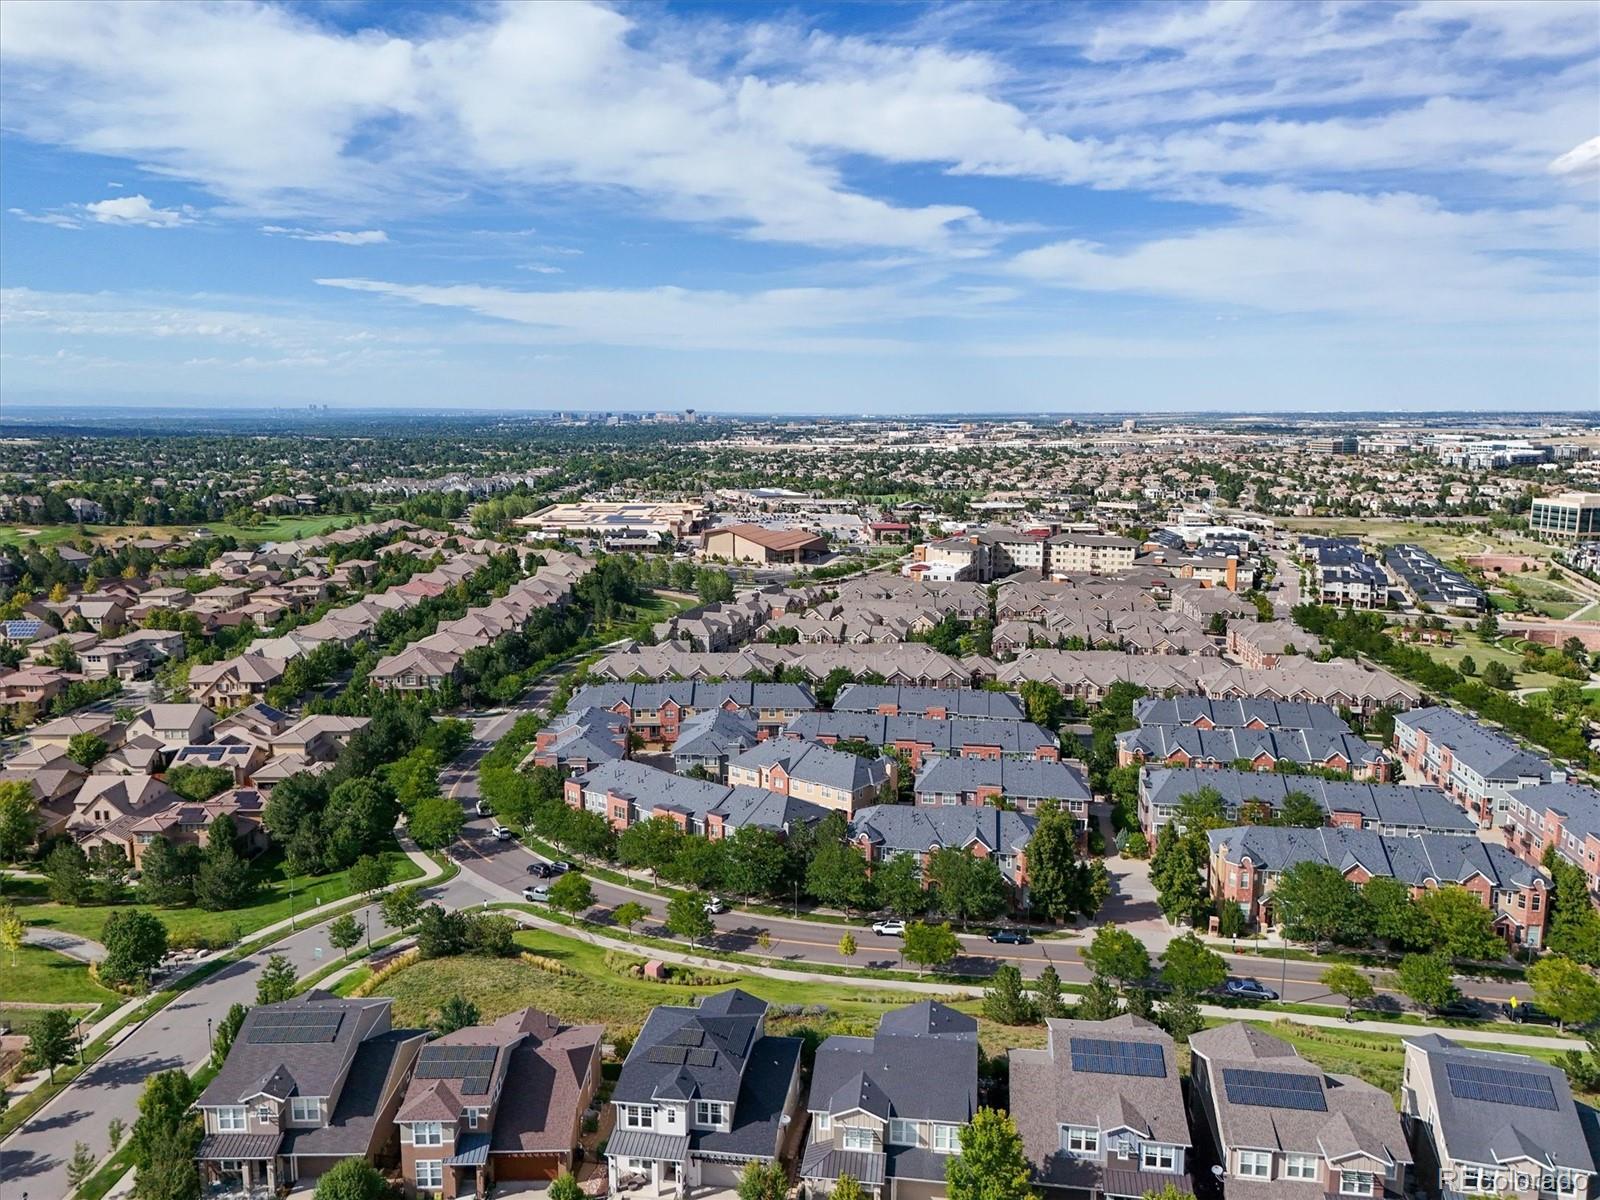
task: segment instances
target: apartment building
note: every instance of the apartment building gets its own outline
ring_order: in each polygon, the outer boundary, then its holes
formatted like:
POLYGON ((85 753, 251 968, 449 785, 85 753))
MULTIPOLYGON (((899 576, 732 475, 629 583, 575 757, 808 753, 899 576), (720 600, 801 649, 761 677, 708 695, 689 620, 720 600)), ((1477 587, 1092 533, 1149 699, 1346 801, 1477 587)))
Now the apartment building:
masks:
POLYGON ((1400 544, 1384 549, 1384 562, 1393 575, 1400 580, 1406 592, 1418 606, 1460 614, 1475 615, 1486 610, 1489 605, 1487 594, 1459 572, 1446 566, 1430 553, 1418 546, 1410 544, 1400 544))
POLYGON ((1400 1109, 1416 1164, 1415 1179, 1419 1194, 1431 1197, 1485 1195, 1522 1200, 1588 1200, 1597 1195, 1597 1169, 1591 1136, 1600 1121, 1600 1114, 1573 1099, 1566 1074, 1559 1067, 1525 1055, 1465 1047, 1438 1033, 1405 1039, 1400 1109))
POLYGON ((904 753, 914 770, 920 770, 925 756, 932 754, 990 758, 1023 757, 1055 762, 1061 757, 1058 737, 1032 722, 979 718, 953 718, 941 721, 909 716, 887 717, 872 713, 805 713, 786 724, 783 735, 830 745, 842 741, 858 741, 904 753))
POLYGON ((1035 1184, 1049 1200, 1065 1196, 1142 1197, 1174 1188, 1180 1193, 1193 1193, 1190 1134, 1173 1038, 1149 1021, 1127 1014, 1105 1021, 1047 1020, 1047 1043, 1043 1049, 1013 1049, 1009 1051, 1011 1112, 1022 1140, 1035 1184))
POLYGON ((603 1025, 567 1026, 542 1010, 527 1008, 511 1012, 491 1023, 464 1028, 434 1039, 422 1048, 393 1122, 397 1125, 402 1188, 407 1197, 429 1196, 447 1200, 488 1195, 498 1185, 552 1179, 572 1166, 583 1117, 600 1083, 603 1025))
POLYGON ((237 1033, 222 1068, 196 1101, 205 1132, 196 1155, 205 1183, 220 1189, 273 1191, 314 1180, 344 1157, 391 1157, 398 1138, 394 1118, 403 1097, 406 1081, 428 1036, 425 1030, 392 1029, 389 998, 338 999, 316 990, 288 1002, 251 1008, 237 1033))
POLYGON ((1213 896, 1239 904, 1249 918, 1264 928, 1276 923, 1271 897, 1280 875, 1301 862, 1313 862, 1336 868, 1345 878, 1358 885, 1377 877, 1391 878, 1406 885, 1415 897, 1444 886, 1458 886, 1473 895, 1493 915, 1495 928, 1513 948, 1544 946, 1551 880, 1541 868, 1524 863, 1503 846, 1483 842, 1475 837, 1423 834, 1408 837, 1390 836, 1357 829, 1326 827, 1307 829, 1264 826, 1243 826, 1210 831, 1208 877, 1213 896))
POLYGON ((1302 536, 1299 540, 1300 553, 1311 565, 1313 580, 1312 593, 1320 604, 1360 609, 1381 609, 1387 607, 1390 587, 1388 576, 1379 562, 1364 550, 1357 538, 1302 536))
POLYGON ((1503 829, 1507 847, 1520 858, 1531 865, 1541 865, 1547 848, 1553 845, 1557 854, 1584 871, 1591 894, 1600 894, 1600 790, 1572 782, 1559 782, 1518 789, 1508 797, 1503 829))
POLYGON ((1510 797, 1518 790, 1566 780, 1566 774, 1539 755, 1521 748, 1514 740, 1453 709, 1440 706, 1414 710, 1395 716, 1393 746, 1405 767, 1446 792, 1486 829, 1503 825, 1508 821, 1510 797))
POLYGON ((823 1041, 816 1053, 809 1094, 810 1134, 798 1172, 806 1198, 826 1200, 842 1174, 856 1179, 867 1195, 884 1200, 930 1200, 943 1194, 946 1162, 960 1153, 960 1132, 978 1109, 978 1043, 976 1019, 932 1000, 884 1013, 872 1037, 834 1035, 823 1041))
POLYGON ((1191 1093, 1212 1159, 1222 1167, 1221 1188, 1229 1200, 1324 1200, 1328 1197, 1382 1197, 1397 1200, 1404 1196, 1412 1157, 1390 1094, 1354 1076, 1329 1074, 1301 1057, 1293 1046, 1252 1025, 1235 1022, 1191 1036, 1191 1093))
POLYGON ((580 690, 571 700, 571 708, 598 707, 620 715, 627 719, 630 729, 649 743, 670 747, 677 739, 683 722, 697 713, 719 707, 728 711, 747 710, 755 716, 760 734, 772 736, 800 714, 814 712, 818 705, 811 691, 805 685, 781 683, 754 683, 734 679, 716 683, 688 681, 657 683, 624 683, 591 685, 580 690))
POLYGON ((932 807, 993 805, 1035 814, 1045 803, 1053 803, 1073 817, 1080 830, 1086 830, 1092 796, 1085 769, 1081 763, 1030 759, 939 756, 927 759, 915 779, 914 799, 917 806, 932 807))
POLYGON ((1044 573, 1053 578, 1082 574, 1107 575, 1132 570, 1139 544, 1131 539, 1108 535, 1065 532, 1049 537, 1047 561, 1044 573))
POLYGON ((674 771, 684 775, 697 768, 712 780, 726 783, 728 761, 760 742, 756 721, 742 709, 733 711, 717 708, 696 713, 682 722, 672 748, 674 771))
POLYGON ((1478 825, 1437 787, 1333 780, 1313 776, 1220 769, 1141 767, 1138 790, 1138 809, 1141 828, 1152 844, 1174 818, 1184 798, 1208 789, 1219 795, 1229 823, 1242 823, 1241 816, 1253 809, 1266 813, 1280 814, 1290 793, 1307 794, 1323 811, 1326 825, 1359 829, 1395 836, 1437 835, 1473 836, 1478 825))
POLYGON ((1250 619, 1234 619, 1227 623, 1227 652, 1249 670, 1274 669, 1282 659, 1297 656, 1314 656, 1323 648, 1320 639, 1289 620, 1261 621, 1250 619))
POLYGON ((1013 899, 1019 906, 1024 902, 1027 883, 1027 847, 1037 823, 1035 818, 1022 813, 985 806, 923 807, 893 804, 869 807, 856 814, 850 825, 849 836, 870 864, 885 862, 903 854, 914 855, 922 868, 940 848, 964 849, 977 857, 993 858, 1014 893, 1013 899))
POLYGON ((531 766, 556 768, 568 773, 581 773, 602 763, 627 757, 629 750, 629 727, 626 717, 598 708, 587 707, 568 710, 536 734, 533 748, 520 763, 524 770, 531 766))
POLYGON ((1529 528, 1535 534, 1558 538, 1589 538, 1600 536, 1600 493, 1584 492, 1566 492, 1554 496, 1535 498, 1532 502, 1529 514, 1529 528))
POLYGON ((918 716, 934 720, 963 717, 1025 720, 1026 713, 1019 697, 1013 693, 970 688, 929 688, 892 685, 850 684, 840 689, 831 707, 834 712, 860 712, 891 716, 918 716))
POLYGON ((656 1196, 678 1195, 697 1188, 733 1188, 747 1162, 770 1162, 785 1151, 800 1113, 801 1039, 766 1034, 767 1003, 736 988, 702 998, 696 1005, 655 1007, 647 1018, 625 1060, 611 1097, 616 1123, 605 1149, 610 1192, 643 1189, 656 1196))
POLYGON ((892 755, 871 759, 792 737, 769 739, 729 759, 726 768, 728 785, 764 789, 849 815, 869 805, 894 801, 898 782, 898 762, 892 755))
POLYGON ((1272 771, 1281 763, 1349 773, 1357 780, 1386 781, 1391 765, 1381 748, 1350 733, 1331 733, 1318 730, 1266 730, 1251 728, 1221 728, 1212 730, 1156 725, 1117 734, 1118 766, 1161 764, 1176 767, 1220 768, 1247 762, 1252 770, 1272 771))
POLYGON ((805 799, 758 787, 733 786, 676 775, 630 760, 613 760, 564 781, 564 800, 570 806, 602 815, 620 832, 635 823, 661 815, 676 821, 686 833, 717 839, 728 836, 743 825, 753 824, 784 834, 797 823, 812 824, 826 816, 828 810, 805 799))

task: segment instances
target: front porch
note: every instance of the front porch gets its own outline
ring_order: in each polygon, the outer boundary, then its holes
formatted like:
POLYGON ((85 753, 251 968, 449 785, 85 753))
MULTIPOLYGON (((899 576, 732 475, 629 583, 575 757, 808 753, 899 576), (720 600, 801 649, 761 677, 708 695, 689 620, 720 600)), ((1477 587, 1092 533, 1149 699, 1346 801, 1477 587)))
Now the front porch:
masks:
POLYGON ((208 1196, 225 1197, 273 1196, 281 1179, 276 1154, 283 1139, 281 1134, 252 1134, 230 1133, 208 1135, 203 1139, 196 1156, 200 1169, 202 1182, 208 1196))
POLYGON ((644 1200, 685 1200, 690 1183, 688 1168, 689 1140, 688 1135, 674 1135, 636 1130, 616 1130, 606 1147, 609 1189, 612 1194, 632 1196, 644 1200))

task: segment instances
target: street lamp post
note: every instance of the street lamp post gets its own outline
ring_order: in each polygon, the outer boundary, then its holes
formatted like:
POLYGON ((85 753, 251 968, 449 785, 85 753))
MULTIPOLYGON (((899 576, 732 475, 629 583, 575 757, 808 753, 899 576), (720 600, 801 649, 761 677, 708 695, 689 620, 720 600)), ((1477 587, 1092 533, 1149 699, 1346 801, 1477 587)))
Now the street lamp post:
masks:
POLYGON ((207 1017, 208 1043, 208 1049, 214 1052, 215 1048, 213 1029, 213 1018, 207 1017))
POLYGON ((364 914, 365 918, 365 926, 368 955, 372 954, 371 927, 371 915, 370 910, 364 914))

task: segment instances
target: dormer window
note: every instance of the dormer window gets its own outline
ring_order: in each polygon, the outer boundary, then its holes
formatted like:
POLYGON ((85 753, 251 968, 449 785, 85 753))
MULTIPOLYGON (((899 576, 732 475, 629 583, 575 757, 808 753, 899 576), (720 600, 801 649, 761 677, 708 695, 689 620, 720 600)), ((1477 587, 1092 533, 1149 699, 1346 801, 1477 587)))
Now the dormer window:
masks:
POLYGON ((316 1123, 320 1121, 321 1113, 320 1097, 293 1097, 290 1101, 290 1116, 292 1121, 298 1123, 316 1123))
POLYGON ((872 1130, 861 1127, 850 1126, 842 1128, 842 1146, 843 1150, 866 1151, 874 1150, 872 1130))
POLYGON ((918 1145, 917 1127, 914 1121, 901 1118, 891 1118, 888 1129, 888 1144, 899 1146, 914 1146, 918 1145))

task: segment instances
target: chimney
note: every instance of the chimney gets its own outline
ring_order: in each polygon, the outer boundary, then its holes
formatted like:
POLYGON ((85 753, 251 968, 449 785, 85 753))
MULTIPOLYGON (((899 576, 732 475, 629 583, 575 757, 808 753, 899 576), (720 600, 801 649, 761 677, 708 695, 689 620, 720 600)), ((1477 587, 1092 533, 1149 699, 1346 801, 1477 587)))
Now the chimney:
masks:
POLYGON ((1226 581, 1226 588, 1232 592, 1237 592, 1238 574, 1238 559, 1237 555, 1230 554, 1227 558, 1226 581))

